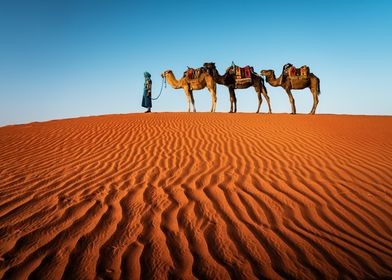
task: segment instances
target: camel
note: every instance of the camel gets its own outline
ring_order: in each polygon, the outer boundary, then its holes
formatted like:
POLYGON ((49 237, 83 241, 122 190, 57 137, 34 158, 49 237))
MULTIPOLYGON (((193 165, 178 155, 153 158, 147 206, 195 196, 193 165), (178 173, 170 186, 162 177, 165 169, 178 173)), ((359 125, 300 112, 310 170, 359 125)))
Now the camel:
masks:
POLYGON ((275 76, 274 70, 262 70, 261 75, 265 76, 267 81, 271 86, 276 87, 280 86, 283 87, 288 95, 291 104, 292 112, 291 114, 296 114, 296 110, 295 103, 293 96, 291 92, 292 89, 297 90, 309 88, 313 96, 313 106, 309 114, 315 114, 316 108, 318 104, 319 100, 318 99, 318 95, 320 95, 320 82, 319 78, 312 73, 309 73, 308 78, 298 77, 294 77, 286 76, 284 80, 283 79, 282 74, 277 80, 275 76))
POLYGON ((221 76, 215 66, 215 63, 204 63, 203 67, 204 66, 207 70, 213 77, 216 83, 227 86, 228 87, 230 96, 230 109, 229 113, 233 113, 237 112, 237 101, 235 93, 235 89, 244 89, 248 88, 252 85, 254 87, 258 96, 258 107, 256 113, 259 113, 262 101, 261 93, 267 101, 269 109, 269 113, 271 113, 270 99, 267 93, 266 87, 264 86, 264 82, 263 78, 259 75, 255 73, 251 72, 251 80, 243 83, 236 83, 235 79, 235 75, 233 67, 228 67, 224 76, 221 76))
POLYGON ((198 78, 190 80, 187 75, 186 75, 179 80, 177 80, 171 70, 166 70, 161 74, 162 78, 166 78, 167 82, 172 88, 177 89, 183 88, 184 91, 187 97, 188 107, 188 112, 190 112, 190 101, 193 107, 193 112, 196 112, 195 103, 193 95, 193 90, 199 90, 203 89, 207 87, 211 95, 212 99, 212 104, 210 112, 215 112, 217 99, 216 92, 216 83, 210 74, 203 72, 200 74, 198 78))

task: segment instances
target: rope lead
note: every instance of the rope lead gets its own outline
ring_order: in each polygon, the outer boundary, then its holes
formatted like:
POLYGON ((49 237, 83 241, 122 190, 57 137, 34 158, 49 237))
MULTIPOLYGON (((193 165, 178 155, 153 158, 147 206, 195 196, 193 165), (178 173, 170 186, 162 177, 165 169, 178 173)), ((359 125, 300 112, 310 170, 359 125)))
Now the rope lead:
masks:
POLYGON ((165 89, 166 87, 166 79, 165 75, 162 79, 161 87, 159 95, 155 98, 152 98, 152 100, 157 100, 160 96, 162 92, 163 88, 163 84, 165 84, 165 89))

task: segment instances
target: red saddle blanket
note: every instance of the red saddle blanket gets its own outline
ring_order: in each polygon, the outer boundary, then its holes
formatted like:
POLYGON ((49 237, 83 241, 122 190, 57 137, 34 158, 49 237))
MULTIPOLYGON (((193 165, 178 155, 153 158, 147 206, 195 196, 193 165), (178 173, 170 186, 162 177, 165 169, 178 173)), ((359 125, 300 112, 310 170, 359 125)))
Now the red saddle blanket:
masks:
POLYGON ((203 72, 201 67, 196 69, 192 68, 188 68, 188 70, 184 72, 184 76, 185 76, 190 80, 199 78, 200 74, 203 72))
POLYGON ((251 73, 254 72, 254 68, 250 66, 241 67, 237 66, 235 66, 235 71, 236 79, 252 78, 251 77, 251 73))
POLYGON ((294 66, 292 66, 288 69, 287 70, 289 76, 292 77, 303 77, 307 78, 309 74, 309 67, 305 65, 298 68, 297 68, 294 66))

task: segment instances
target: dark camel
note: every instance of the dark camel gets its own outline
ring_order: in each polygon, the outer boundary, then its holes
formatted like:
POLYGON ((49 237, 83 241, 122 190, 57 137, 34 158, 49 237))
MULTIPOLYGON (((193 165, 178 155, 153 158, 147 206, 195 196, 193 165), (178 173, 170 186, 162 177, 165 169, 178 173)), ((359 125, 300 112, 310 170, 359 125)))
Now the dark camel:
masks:
POLYGON ((235 93, 235 89, 244 89, 248 88, 253 85, 257 93, 258 97, 258 107, 256 113, 259 113, 262 101, 261 93, 267 101, 269 109, 269 113, 271 113, 270 99, 269 99, 266 88, 264 84, 264 81, 262 77, 256 73, 251 73, 251 79, 249 82, 241 83, 236 83, 234 70, 232 66, 226 69, 226 73, 222 76, 221 76, 216 68, 215 63, 206 63, 202 66, 204 66, 214 79, 216 83, 223 85, 229 88, 230 98, 230 113, 234 113, 237 112, 237 101, 235 93))
POLYGON ((318 99, 318 95, 320 95, 320 82, 319 78, 312 73, 308 74, 307 78, 299 76, 292 77, 288 76, 282 77, 282 75, 277 79, 275 76, 274 70, 262 70, 261 75, 265 76, 267 81, 271 86, 276 87, 280 86, 284 88, 289 97, 292 109, 292 114, 296 114, 296 110, 295 103, 293 96, 291 92, 292 89, 297 90, 309 88, 313 96, 313 100, 314 100, 312 109, 309 114, 315 114, 316 108, 318 104, 319 100, 318 99))

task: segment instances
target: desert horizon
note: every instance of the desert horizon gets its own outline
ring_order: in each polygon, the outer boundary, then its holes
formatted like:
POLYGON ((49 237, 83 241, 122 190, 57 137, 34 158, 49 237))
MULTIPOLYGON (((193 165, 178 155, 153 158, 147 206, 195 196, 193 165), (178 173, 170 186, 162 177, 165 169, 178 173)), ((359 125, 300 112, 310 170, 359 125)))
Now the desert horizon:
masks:
MULTIPOLYGON (((111 113, 103 114, 81 115, 72 115, 61 118, 39 119, 41 120, 19 122, 13 123, 6 123, 0 126, 0 128, 10 127, 24 125, 30 125, 42 123, 61 121, 78 119, 99 117, 110 116, 136 115, 145 114, 144 110, 139 112, 129 112, 111 113)), ((392 114, 367 114, 345 113, 317 113, 317 116, 331 116, 354 117, 392 117, 392 114)), ((187 113, 182 111, 152 111, 148 114, 176 114, 187 113)), ((255 114, 262 115, 269 115, 269 112, 261 112, 257 113, 250 111, 242 111, 234 113, 240 115, 242 114, 251 115, 255 114)), ((221 111, 212 112, 204 111, 199 111, 195 112, 189 112, 195 114, 226 114, 231 112, 221 111)), ((281 115, 294 115, 289 112, 273 112, 272 114, 277 116, 281 115)), ((295 116, 310 116, 311 114, 304 112, 300 112, 295 114, 295 116)))
POLYGON ((223 113, 166 113, 135 113, 82 117, 0 127, 0 278, 5 279, 281 279, 376 279, 392 277, 392 205, 391 200, 392 116, 275 114, 223 113))

